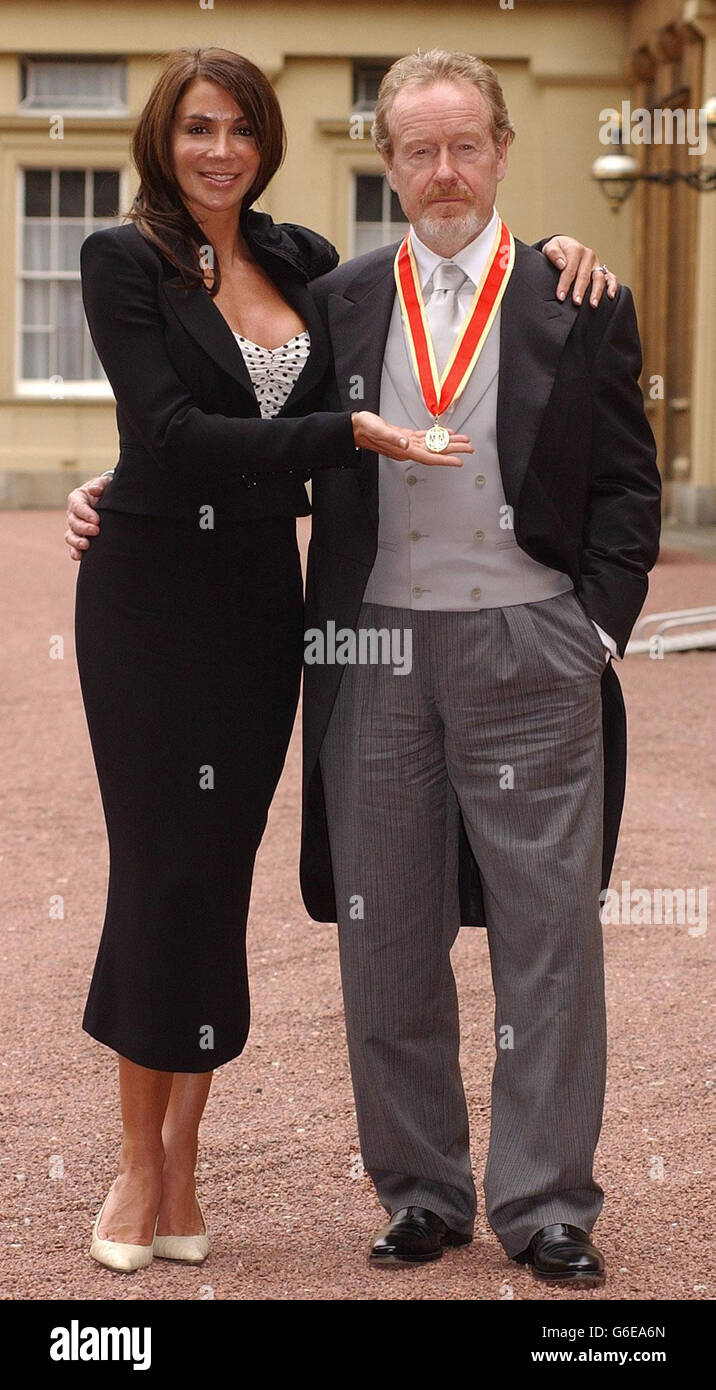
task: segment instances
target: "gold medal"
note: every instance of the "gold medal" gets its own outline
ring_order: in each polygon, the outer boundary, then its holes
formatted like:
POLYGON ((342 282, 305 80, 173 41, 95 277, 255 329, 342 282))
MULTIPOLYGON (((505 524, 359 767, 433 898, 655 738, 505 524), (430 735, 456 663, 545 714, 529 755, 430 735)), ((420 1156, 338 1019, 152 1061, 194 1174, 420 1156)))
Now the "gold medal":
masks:
POLYGON ((448 430, 439 424, 436 420, 433 426, 426 432, 425 439, 426 446, 431 452, 440 453, 446 449, 450 441, 450 435, 448 430))

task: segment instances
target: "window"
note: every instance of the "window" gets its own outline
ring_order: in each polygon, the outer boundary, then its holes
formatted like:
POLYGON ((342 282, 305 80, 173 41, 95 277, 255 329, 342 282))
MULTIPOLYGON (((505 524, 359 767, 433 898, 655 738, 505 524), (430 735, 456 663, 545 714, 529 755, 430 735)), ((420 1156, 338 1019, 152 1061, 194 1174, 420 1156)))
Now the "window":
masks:
POLYGON ((83 240, 95 229, 117 223, 121 178, 117 170, 54 169, 26 169, 23 176, 20 248, 20 333, 19 376, 28 391, 53 385, 53 379, 61 378, 63 383, 104 383, 98 394, 107 394, 106 379, 85 324, 81 295, 79 252, 83 240))
POLYGON ((381 80, 391 65, 392 60, 388 59, 381 63, 369 63, 355 62, 353 66, 353 109, 357 112, 372 112, 375 106, 381 80))
POLYGON ((22 65, 20 109, 25 110, 69 113, 126 112, 126 63, 124 59, 108 59, 66 58, 55 59, 27 58, 22 65))
POLYGON ((373 175, 355 174, 355 209, 353 231, 353 255, 359 255, 403 238, 406 233, 408 225, 396 194, 392 191, 384 177, 379 174, 373 175))

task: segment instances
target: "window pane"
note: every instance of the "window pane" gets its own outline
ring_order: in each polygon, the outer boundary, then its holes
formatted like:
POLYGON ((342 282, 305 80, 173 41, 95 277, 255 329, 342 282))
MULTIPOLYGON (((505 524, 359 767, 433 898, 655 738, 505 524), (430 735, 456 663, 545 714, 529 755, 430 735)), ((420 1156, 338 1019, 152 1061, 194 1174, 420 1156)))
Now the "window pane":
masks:
POLYGON ((407 220, 404 215, 397 195, 392 189, 390 192, 390 219, 392 223, 399 223, 406 224, 407 220))
POLYGON ((33 170, 27 169, 25 173, 25 215, 29 217, 49 217, 51 212, 51 172, 47 170, 33 170))
POLYGON ((125 64, 100 60, 96 62, 75 60, 28 60, 26 67, 24 104, 38 109, 50 110, 115 109, 125 104, 125 64))
POLYGON ((354 64, 353 85, 355 105, 371 107, 375 105, 381 80, 391 64, 388 62, 384 65, 364 64, 359 62, 354 64))
POLYGON ((65 381, 78 381, 83 380, 83 337, 82 330, 58 334, 57 350, 58 372, 65 381))
POLYGON ((360 222, 380 222, 382 214, 382 188, 383 180, 381 175, 356 175, 356 220, 360 222))
POLYGON ((118 216, 119 194, 119 173, 115 171, 94 171, 93 210, 92 214, 94 218, 105 217, 112 218, 118 216))
POLYGON ((83 370, 82 362, 84 329, 80 284, 75 281, 57 283, 58 301, 58 339, 57 348, 58 360, 57 371, 65 380, 77 380, 82 378, 83 370))
POLYGON ((79 271, 80 248, 86 234, 84 224, 68 223, 58 223, 57 228, 58 261, 57 270, 79 271))
POLYGON ((380 224, 364 224, 355 226, 354 243, 354 254, 358 256, 378 248, 383 244, 380 224))
POLYGON ((24 325, 36 325, 50 328, 50 281, 40 280, 42 281, 25 281, 23 287, 23 299, 22 320, 24 325))
POLYGON ((59 201, 59 216, 64 217, 84 217, 85 209, 85 172, 81 170, 60 170, 59 175, 60 186, 59 201))
POLYGON ((107 380, 100 361, 94 348, 94 344, 90 344, 90 379, 95 380, 107 380))
POLYGON ((48 222, 27 222, 24 232, 24 252, 23 269, 28 270, 50 270, 50 262, 51 227, 48 222))
POLYGON ((35 333, 23 333, 23 358, 22 373, 24 379, 46 379, 50 376, 49 363, 49 334, 35 333))

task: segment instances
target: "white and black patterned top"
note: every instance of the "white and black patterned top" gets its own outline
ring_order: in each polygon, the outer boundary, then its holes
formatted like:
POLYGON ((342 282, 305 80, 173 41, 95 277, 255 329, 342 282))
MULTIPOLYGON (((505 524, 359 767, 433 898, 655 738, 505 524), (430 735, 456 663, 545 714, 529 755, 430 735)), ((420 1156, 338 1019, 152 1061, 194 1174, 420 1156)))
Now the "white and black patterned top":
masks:
POLYGON ((310 334, 305 330, 276 348, 270 349, 247 339, 238 333, 234 333, 245 362, 260 408, 262 418, 269 418, 277 415, 292 391, 310 353, 310 334))

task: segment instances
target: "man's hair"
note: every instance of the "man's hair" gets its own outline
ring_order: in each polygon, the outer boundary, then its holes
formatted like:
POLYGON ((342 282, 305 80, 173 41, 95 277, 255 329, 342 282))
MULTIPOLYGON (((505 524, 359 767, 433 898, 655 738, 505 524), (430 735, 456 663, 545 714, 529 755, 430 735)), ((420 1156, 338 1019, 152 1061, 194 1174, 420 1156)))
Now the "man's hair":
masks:
POLYGON ((392 152, 392 141, 389 128, 389 119, 395 96, 407 86, 427 86, 446 81, 465 81, 477 87, 486 101, 490 114, 493 140, 497 144, 508 134, 510 144, 514 138, 515 130, 506 105, 501 85, 495 72, 488 64, 470 54, 436 49, 423 53, 419 50, 394 62, 383 78, 379 89, 371 132, 374 143, 378 151, 390 156, 392 152))

